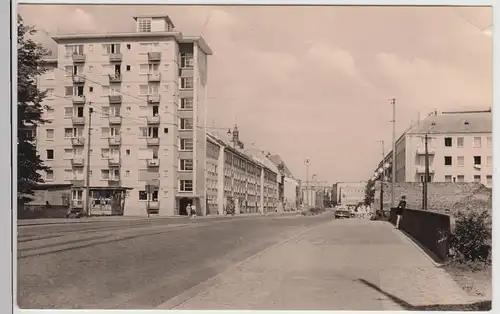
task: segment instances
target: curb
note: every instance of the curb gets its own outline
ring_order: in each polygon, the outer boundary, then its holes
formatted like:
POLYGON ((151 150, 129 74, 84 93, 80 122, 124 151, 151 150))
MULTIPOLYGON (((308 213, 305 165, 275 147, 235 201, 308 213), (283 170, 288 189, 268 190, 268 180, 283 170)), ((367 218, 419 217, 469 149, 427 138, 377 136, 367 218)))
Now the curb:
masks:
POLYGON ((203 291, 214 285, 223 275, 225 273, 236 270, 242 265, 266 253, 271 250, 288 242, 295 239, 300 236, 311 231, 324 226, 330 222, 328 221, 319 224, 313 227, 303 230, 292 236, 286 239, 274 244, 267 248, 231 266, 225 270, 206 280, 183 292, 177 295, 156 307, 156 309, 169 310, 173 310, 177 307, 188 301, 203 291))

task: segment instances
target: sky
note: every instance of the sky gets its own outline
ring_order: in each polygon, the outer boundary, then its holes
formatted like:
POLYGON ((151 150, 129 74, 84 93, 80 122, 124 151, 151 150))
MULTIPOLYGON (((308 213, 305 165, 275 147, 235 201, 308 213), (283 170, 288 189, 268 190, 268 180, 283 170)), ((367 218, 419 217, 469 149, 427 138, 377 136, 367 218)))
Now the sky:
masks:
POLYGON ((382 152, 380 141, 385 140, 385 153, 391 151, 392 135, 392 107, 388 99, 396 98, 396 123, 397 137, 416 121, 434 110, 488 109, 492 104, 492 9, 488 7, 446 7, 278 6, 196 6, 164 5, 18 5, 18 10, 27 24, 35 25, 40 30, 35 39, 55 52, 55 44, 48 36, 57 33, 135 32, 134 15, 163 13, 170 16, 177 30, 186 35, 202 35, 214 53, 209 59, 208 124, 221 128, 228 128, 238 124, 241 139, 247 147, 255 147, 281 156, 296 178, 305 179, 304 159, 310 159, 309 175, 316 174, 317 180, 330 183, 368 180, 380 160, 382 152))

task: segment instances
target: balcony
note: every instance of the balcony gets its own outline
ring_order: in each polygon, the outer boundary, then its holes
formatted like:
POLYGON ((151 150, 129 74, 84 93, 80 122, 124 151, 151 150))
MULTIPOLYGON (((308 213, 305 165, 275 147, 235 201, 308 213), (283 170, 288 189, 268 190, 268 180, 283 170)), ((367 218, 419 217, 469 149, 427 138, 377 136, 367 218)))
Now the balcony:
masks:
POLYGON ((118 136, 113 136, 108 139, 108 142, 110 146, 117 146, 121 145, 121 138, 118 134, 118 136))
POLYGON ((81 156, 74 156, 71 160, 72 167, 73 166, 84 166, 84 163, 85 159, 81 156))
MULTIPOLYGON (((417 146, 416 154, 419 155, 425 155, 425 147, 423 146, 419 146, 418 148, 417 146)), ((429 155, 434 155, 435 153, 435 147, 429 147, 428 146, 427 151, 429 155)))
POLYGON ((80 178, 76 177, 71 180, 70 180, 72 187, 77 188, 81 188, 85 186, 85 182, 83 178, 80 178))
POLYGON ((160 82, 161 80, 161 74, 159 73, 149 73, 148 76, 148 82, 160 82))
POLYGON ((148 52, 148 61, 153 62, 160 62, 161 60, 161 52, 148 52))
POLYGON ((160 95, 158 94, 154 95, 148 95, 147 98, 147 102, 150 104, 158 104, 160 101, 160 95))
POLYGON ((71 200, 71 208, 83 208, 83 201, 81 200, 71 200))
POLYGON ((158 115, 154 115, 156 116, 147 116, 147 123, 150 125, 158 125, 160 122, 160 116, 158 115))
POLYGON ((122 122, 122 117, 120 116, 109 116, 109 124, 112 125, 120 125, 122 122))
POLYGON ((85 63, 86 59, 86 56, 82 53, 75 53, 72 55, 72 59, 73 63, 85 63))
POLYGON ((122 54, 120 53, 111 53, 109 56, 109 62, 117 63, 122 62, 122 54))
POLYGON ((147 162, 147 166, 150 167, 159 167, 160 162, 159 159, 155 158, 153 159, 148 159, 147 162))
POLYGON ((73 146, 81 146, 85 144, 85 141, 83 137, 73 137, 75 138, 71 138, 71 142, 73 146))
POLYGON ((84 75, 80 74, 80 75, 77 74, 72 76, 72 80, 74 84, 81 84, 85 83, 85 81, 86 79, 84 75))
MULTIPOLYGON (((425 166, 421 165, 416 165, 415 168, 417 173, 420 174, 425 174, 425 166)), ((429 173, 431 174, 435 172, 435 171, 434 167, 430 166, 429 167, 429 173)))
POLYGON ((147 140, 147 145, 154 146, 158 146, 159 144, 159 138, 148 137, 147 140))
POLYGON ((122 95, 110 95, 108 97, 109 99, 109 103, 112 104, 121 104, 122 102, 122 95))
POLYGON ((121 83, 122 81, 121 75, 119 74, 116 74, 112 75, 108 75, 109 77, 109 83, 121 83))
POLYGON ((108 183, 118 183, 120 182, 120 178, 115 176, 111 176, 113 177, 110 177, 107 179, 108 183))
POLYGON ((74 105, 80 105, 85 104, 86 100, 84 95, 75 95, 72 100, 74 105))
POLYGON ((120 166, 120 156, 112 156, 112 157, 108 159, 108 165, 113 167, 117 167, 120 166))
POLYGON ((85 123, 85 117, 77 117, 73 116, 72 119, 72 124, 75 125, 84 125, 85 123))

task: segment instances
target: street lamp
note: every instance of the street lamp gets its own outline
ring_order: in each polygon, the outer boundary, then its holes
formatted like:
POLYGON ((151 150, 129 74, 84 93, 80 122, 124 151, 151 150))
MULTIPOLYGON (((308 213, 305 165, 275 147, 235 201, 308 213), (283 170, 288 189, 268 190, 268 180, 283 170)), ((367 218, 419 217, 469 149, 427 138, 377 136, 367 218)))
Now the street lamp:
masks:
POLYGON ((308 207, 309 205, 309 173, 310 159, 306 158, 304 161, 304 165, 306 166, 306 201, 308 207))

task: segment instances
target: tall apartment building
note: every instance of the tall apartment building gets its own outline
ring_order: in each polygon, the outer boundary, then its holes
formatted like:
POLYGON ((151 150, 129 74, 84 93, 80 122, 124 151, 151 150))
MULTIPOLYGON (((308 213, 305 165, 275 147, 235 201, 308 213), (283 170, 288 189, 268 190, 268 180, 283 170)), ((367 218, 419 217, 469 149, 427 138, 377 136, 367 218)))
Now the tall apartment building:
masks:
POLYGON ((71 207, 85 209, 86 191, 86 173, 90 169, 90 210, 92 215, 105 214, 145 215, 147 211, 161 215, 172 215, 183 214, 184 203, 190 202, 196 205, 202 215, 206 211, 205 188, 206 133, 204 128, 206 116, 207 56, 213 53, 201 37, 188 37, 176 30, 169 16, 134 16, 137 27, 135 32, 92 34, 56 35, 51 38, 58 43, 57 59, 47 61, 47 71, 39 80, 40 88, 49 92, 44 104, 49 106, 44 117, 52 122, 41 126, 37 129, 37 148, 44 162, 53 169, 43 175, 47 183, 69 185, 71 190, 71 207))
MULTIPOLYGON (((483 111, 464 111, 433 113, 404 133, 396 142, 396 182, 420 182, 425 180, 425 135, 428 134, 429 178, 429 182, 479 182, 491 188, 492 182, 492 117, 491 110, 483 111)), ((386 157, 384 163, 392 163, 392 151, 386 157)), ((390 177, 390 170, 385 174, 390 177)), ((382 163, 378 163, 380 169, 382 163)))

